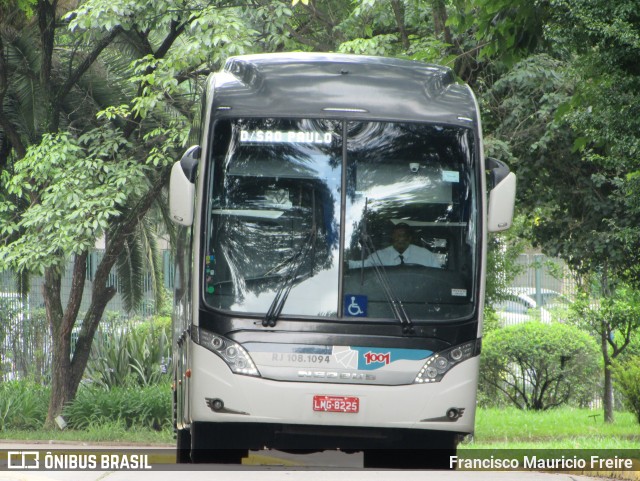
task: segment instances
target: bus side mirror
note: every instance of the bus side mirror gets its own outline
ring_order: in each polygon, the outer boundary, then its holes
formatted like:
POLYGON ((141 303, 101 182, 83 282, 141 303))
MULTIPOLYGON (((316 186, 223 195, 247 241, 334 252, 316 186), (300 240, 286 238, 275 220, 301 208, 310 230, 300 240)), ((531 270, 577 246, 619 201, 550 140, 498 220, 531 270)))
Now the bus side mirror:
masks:
POLYGON ((201 150, 200 146, 191 146, 185 153, 179 162, 175 163, 171 172, 169 198, 170 215, 172 220, 177 223, 184 226, 191 226, 193 222, 194 210, 195 188, 195 181, 201 150))
POLYGON ((498 232, 503 231, 511 227, 513 219, 515 201, 516 185, 516 176, 511 172, 506 164, 496 159, 491 158, 487 158, 487 166, 490 170, 490 176, 491 190, 489 195, 488 216, 488 230, 491 232, 498 232))

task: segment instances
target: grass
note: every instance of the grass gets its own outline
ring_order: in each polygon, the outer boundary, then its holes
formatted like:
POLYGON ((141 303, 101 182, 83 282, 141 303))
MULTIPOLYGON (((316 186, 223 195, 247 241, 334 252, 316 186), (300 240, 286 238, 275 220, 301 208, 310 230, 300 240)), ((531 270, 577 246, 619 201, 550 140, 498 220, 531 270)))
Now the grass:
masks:
POLYGON ((115 422, 92 426, 86 429, 79 430, 69 429, 62 431, 58 429, 20 430, 11 429, 3 431, 0 435, 2 440, 13 441, 41 441, 74 442, 101 443, 107 444, 111 443, 141 445, 166 445, 170 446, 175 443, 172 430, 167 429, 160 431, 139 427, 128 429, 121 423, 115 422))
MULTIPOLYGON (((618 455, 623 450, 640 450, 640 425, 633 414, 625 412, 616 412, 612 424, 604 423, 602 411, 579 409, 565 407, 544 412, 521 411, 514 408, 494 409, 478 409, 476 417, 476 430, 473 441, 462 444, 458 452, 464 456, 465 450, 472 458, 471 451, 486 450, 480 457, 490 456, 493 451, 508 450, 512 453, 523 453, 545 450, 560 450, 550 458, 559 457, 563 450, 593 450, 599 452, 610 450, 618 455)), ((640 460, 635 459, 633 471, 578 471, 577 474, 627 481, 640 481, 640 460)))
POLYGON ((583 409, 567 408, 556 409, 543 412, 523 411, 513 408, 502 409, 479 409, 476 418, 476 430, 473 442, 464 446, 470 448, 505 448, 524 449, 532 447, 543 449, 575 448, 584 449, 640 449, 640 425, 631 413, 615 412, 615 422, 611 424, 604 423, 602 412, 583 409))

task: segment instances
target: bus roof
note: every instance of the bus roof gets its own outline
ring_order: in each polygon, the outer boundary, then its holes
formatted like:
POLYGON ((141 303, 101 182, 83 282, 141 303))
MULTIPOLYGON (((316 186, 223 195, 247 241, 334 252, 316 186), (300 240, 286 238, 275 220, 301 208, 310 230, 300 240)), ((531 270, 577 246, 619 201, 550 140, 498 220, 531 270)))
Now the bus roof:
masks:
POLYGON ((477 116, 475 98, 467 85, 456 83, 452 71, 445 67, 412 61, 381 57, 323 53, 279 53, 239 56, 230 58, 222 71, 211 76, 210 85, 213 89, 213 107, 216 116, 249 117, 347 118, 376 120, 423 121, 469 126, 475 124, 477 116))

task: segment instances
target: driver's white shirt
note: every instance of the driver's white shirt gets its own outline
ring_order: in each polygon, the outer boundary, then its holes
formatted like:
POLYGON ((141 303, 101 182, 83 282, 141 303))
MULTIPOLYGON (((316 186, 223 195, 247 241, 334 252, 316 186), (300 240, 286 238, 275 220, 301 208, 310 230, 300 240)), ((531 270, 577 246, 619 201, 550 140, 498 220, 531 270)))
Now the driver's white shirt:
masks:
POLYGON ((443 262, 442 255, 436 254, 425 248, 410 244, 405 251, 401 254, 392 246, 387 247, 377 251, 363 261, 349 261, 349 267, 352 268, 378 266, 393 266, 400 265, 403 260, 405 264, 415 264, 430 267, 442 268, 443 262))

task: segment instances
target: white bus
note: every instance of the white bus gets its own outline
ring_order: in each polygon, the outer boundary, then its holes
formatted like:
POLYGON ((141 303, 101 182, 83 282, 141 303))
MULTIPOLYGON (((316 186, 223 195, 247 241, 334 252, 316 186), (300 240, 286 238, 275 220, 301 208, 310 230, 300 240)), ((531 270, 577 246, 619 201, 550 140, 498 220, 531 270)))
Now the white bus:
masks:
POLYGON ((468 86, 456 82, 449 68, 398 59, 331 54, 266 54, 230 58, 221 72, 210 75, 203 97, 198 141, 173 168, 170 189, 171 217, 181 226, 177 249, 174 330, 175 398, 174 412, 179 462, 239 463, 250 451, 267 448, 298 452, 338 449, 347 452, 364 451, 364 467, 446 467, 460 437, 473 432, 481 341, 487 232, 508 229, 512 220, 516 178, 502 162, 484 159, 478 104, 468 86), (494 185, 486 202, 487 180, 494 185))

